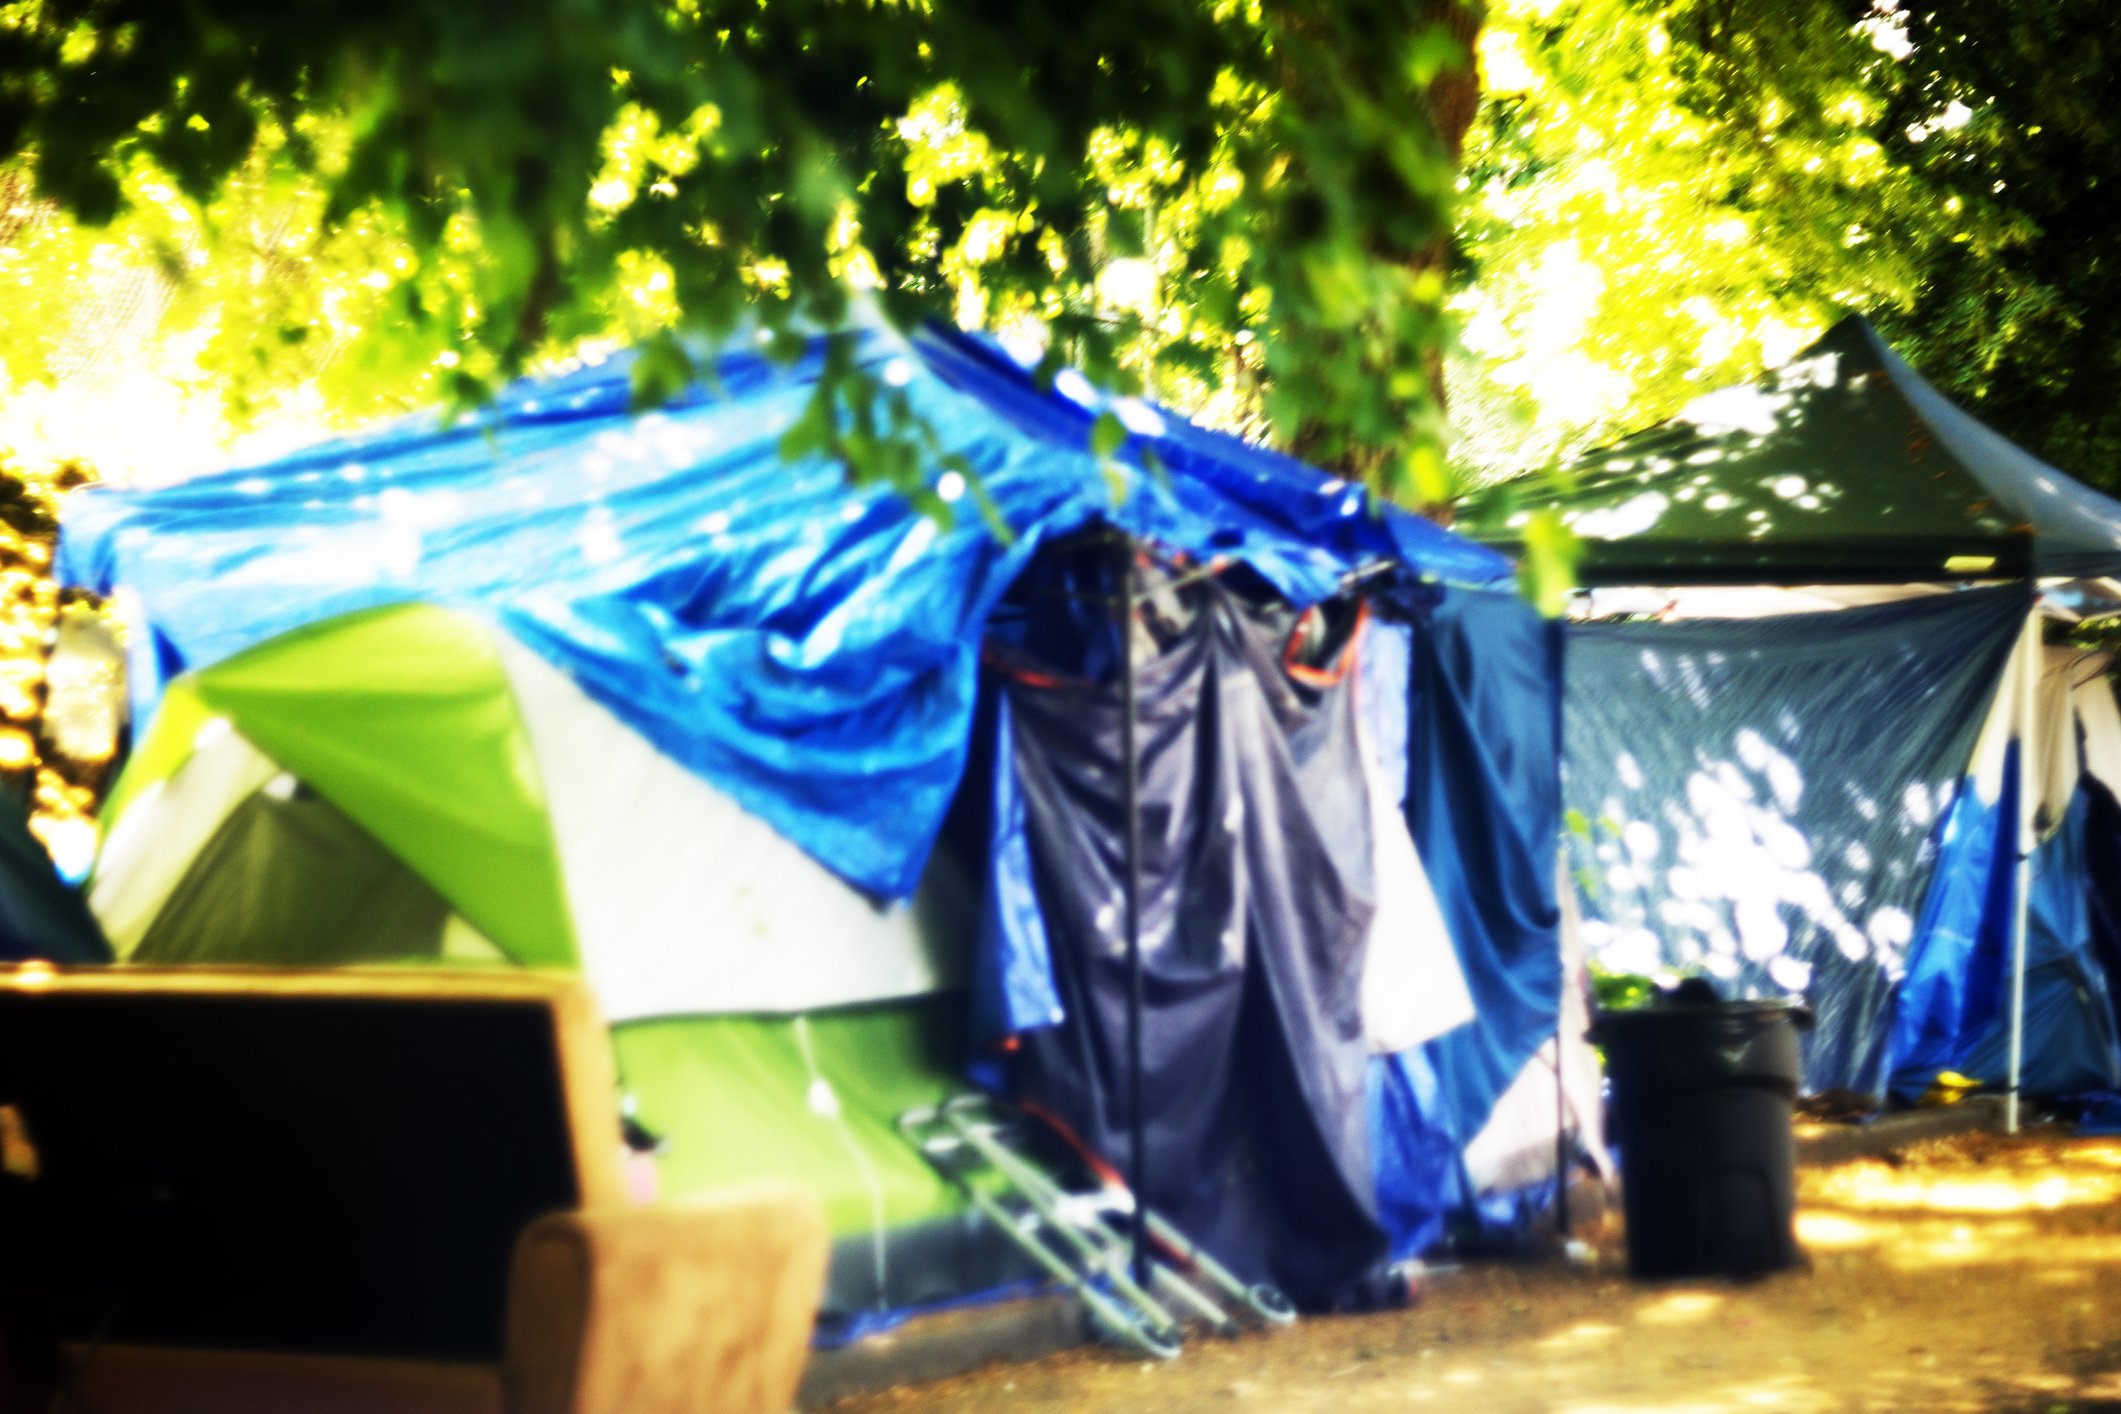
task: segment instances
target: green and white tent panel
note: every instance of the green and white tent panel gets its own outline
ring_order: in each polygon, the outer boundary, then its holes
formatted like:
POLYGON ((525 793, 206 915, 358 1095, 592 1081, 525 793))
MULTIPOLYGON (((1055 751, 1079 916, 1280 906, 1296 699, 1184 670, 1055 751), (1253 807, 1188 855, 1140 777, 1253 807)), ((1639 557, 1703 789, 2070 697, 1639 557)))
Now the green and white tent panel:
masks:
MULTIPOLYGON (((840 1234, 882 1237, 862 1261, 878 1260, 910 1224, 959 1224, 957 1199, 891 1129, 898 1112, 958 1089, 955 1019, 968 938, 972 892, 967 875, 941 850, 911 905, 878 906, 640 735, 495 625, 431 605, 403 603, 302 628, 174 683, 113 794, 88 898, 120 961, 275 964, 430 963, 580 967, 614 1025, 619 1066, 641 1122, 668 1140, 661 1159, 666 1193, 780 1178, 816 1188, 840 1234)), ((879 1272, 900 1303, 919 1294, 879 1272)))
POLYGON ((957 955, 943 945, 961 881, 933 878, 911 907, 879 908, 706 782, 669 759, 506 632, 443 609, 416 603, 363 612, 286 635, 176 683, 115 797, 90 901, 120 957, 140 961, 337 961, 492 955, 524 965, 580 965, 614 1023, 665 1015, 796 1011, 926 993, 953 983, 957 955))

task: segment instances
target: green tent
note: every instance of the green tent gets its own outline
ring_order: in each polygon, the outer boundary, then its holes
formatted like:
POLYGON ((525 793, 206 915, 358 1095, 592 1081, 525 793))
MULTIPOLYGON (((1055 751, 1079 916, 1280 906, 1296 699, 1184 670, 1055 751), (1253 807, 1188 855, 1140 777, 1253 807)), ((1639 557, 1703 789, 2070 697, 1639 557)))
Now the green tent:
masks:
POLYGON ((2039 576, 2090 577, 2121 573, 2121 504, 2090 490, 2017 447, 1948 401, 1895 354, 1864 319, 1850 315, 1794 360, 1756 382, 1699 397, 1672 420, 1583 457, 1558 478, 1526 478, 1485 490, 1461 508, 1457 529, 1501 548, 1518 550, 1533 507, 1552 505, 1583 542, 1577 575, 1586 586, 1632 585, 1898 583, 2039 576))
POLYGON ((914 904, 879 908, 650 744, 507 633, 456 612, 414 603, 361 612, 288 634, 174 683, 112 796, 90 900, 121 962, 386 963, 580 968, 614 1024, 617 1060, 636 1118, 665 1141, 659 1162, 666 1195, 775 1179, 817 1190, 842 1242, 833 1295, 841 1311, 904 1306, 1014 1274, 956 1197, 892 1129, 897 1114, 961 1089, 957 949, 967 935, 963 879, 940 854, 914 904))

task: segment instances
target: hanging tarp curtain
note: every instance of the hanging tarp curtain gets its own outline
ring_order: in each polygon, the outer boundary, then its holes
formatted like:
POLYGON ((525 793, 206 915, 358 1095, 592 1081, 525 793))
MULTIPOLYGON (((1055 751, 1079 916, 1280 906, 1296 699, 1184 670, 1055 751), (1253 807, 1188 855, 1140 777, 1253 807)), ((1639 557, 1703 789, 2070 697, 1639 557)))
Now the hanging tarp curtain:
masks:
MULTIPOLYGON (((1236 1269, 1277 1283, 1301 1299, 1324 1300, 1371 1269, 1384 1248, 1371 1211, 1371 1165, 1361 1097, 1366 1053, 1360 989, 1375 892, 1348 673, 1299 682, 1281 660, 1288 622, 1256 622, 1234 594, 1209 581, 1152 612, 1136 654, 1142 834, 1140 933, 1145 982, 1143 1101, 1146 1199, 1236 1269)), ((1012 656, 997 672, 1035 888, 1061 1022, 1018 1035, 1008 1082, 1107 1157, 1128 1155, 1127 974, 1123 920, 1124 834, 1115 779, 1119 755, 1118 684, 1079 676, 1079 659, 1055 665, 1012 656)))
POLYGON ((1477 1022, 1434 1042, 1431 1054, 1460 1121, 1477 1128, 1536 1048, 1551 1034, 1560 997, 1559 910, 1554 887, 1554 856, 1561 812, 1558 760, 1562 669, 1560 628, 1511 596, 1464 594, 1444 598, 1416 637, 1409 810, 1414 836, 1446 915, 1475 1002, 1477 1022))
POLYGON ((2121 805, 2104 777, 2090 776, 2080 785, 2085 797, 2084 869, 2088 895, 2090 949, 2107 979, 2109 1009, 2117 1034, 2121 1036, 2121 805))
MULTIPOLYGON (((2053 834, 2033 854, 2026 930, 2023 1057, 2019 1078, 2021 1092, 2043 1096, 2064 1096, 2121 1087, 2121 1050, 2117 1047, 2109 978, 2093 947, 2091 910, 2094 884, 2087 875, 2088 833, 2092 812, 2087 794, 2080 790, 2053 834)), ((1951 1068, 1998 1089, 2008 1082, 2008 1008, 1999 1008, 1962 1031, 1962 1047, 1951 1068)), ((2008 951, 1999 959, 2008 967, 2008 951)))
POLYGON ((1818 1019, 1804 1046, 1804 1082, 1809 1088, 1875 1091, 1885 1083, 1894 991, 1930 882, 1940 818, 1950 807, 2031 602, 2023 588, 1971 591, 1871 609, 1753 621, 1575 625, 1570 628, 1566 731, 1569 843, 1585 910, 1585 939, 1593 961, 1622 972, 1705 971, 1729 996, 1805 995, 1818 1019))
POLYGON ((1559 627, 1508 595, 1455 594, 1432 606, 1413 633, 1409 666, 1406 811, 1475 1004, 1476 1020, 1413 1049, 1373 1060, 1367 1080, 1379 1208, 1395 1256, 1413 1256, 1444 1235, 1447 1221, 1473 1204, 1463 1153, 1488 1123, 1497 1103, 1555 1034, 1561 1001, 1560 913, 1556 889, 1556 839, 1561 826, 1560 761, 1561 636, 1559 627))

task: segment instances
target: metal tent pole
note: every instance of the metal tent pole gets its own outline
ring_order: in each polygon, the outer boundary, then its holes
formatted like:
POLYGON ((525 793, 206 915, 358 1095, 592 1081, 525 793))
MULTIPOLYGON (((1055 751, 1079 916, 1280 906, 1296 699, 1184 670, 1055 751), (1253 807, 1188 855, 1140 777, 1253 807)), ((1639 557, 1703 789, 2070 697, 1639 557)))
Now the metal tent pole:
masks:
POLYGON ((1563 983, 1564 994, 1554 1037, 1554 1073, 1557 1095, 1555 1119, 1556 1123, 1554 1151, 1557 1225, 1560 1236, 1565 1240, 1572 1236, 1568 1194, 1569 1161, 1568 1128, 1568 1099, 1565 1086, 1563 1037, 1566 1012, 1566 991, 1570 983, 1565 971, 1563 983))
POLYGON ((2008 1134, 2018 1133, 2020 1120, 2020 1093, 2023 1051, 2024 1000, 2034 811, 2032 797, 2034 777, 2030 767, 2040 667, 2040 631, 2037 607, 2029 621, 2022 641, 2023 667, 2018 685, 2015 775, 2017 819, 2014 823, 2015 870, 2011 930, 2011 982, 2005 1127, 2008 1134))
POLYGON ((1132 1257, 1135 1281, 1145 1289, 1150 1281, 1143 1081, 1144 982, 1140 938, 1141 838, 1139 810, 1140 766, 1136 728, 1137 688, 1134 645, 1137 598, 1135 546, 1124 534, 1117 541, 1121 653, 1121 784, 1124 831, 1123 906, 1128 985, 1126 1021, 1129 1132, 1128 1183, 1134 1198, 1131 1217, 1132 1257))

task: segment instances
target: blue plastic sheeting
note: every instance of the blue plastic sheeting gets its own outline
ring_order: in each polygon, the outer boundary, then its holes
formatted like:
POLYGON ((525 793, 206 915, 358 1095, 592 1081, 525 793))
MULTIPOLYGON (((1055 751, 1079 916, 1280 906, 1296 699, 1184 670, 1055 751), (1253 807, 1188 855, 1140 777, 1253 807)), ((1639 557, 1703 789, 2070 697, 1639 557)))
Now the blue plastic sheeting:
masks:
POLYGON ((2077 1137, 2104 1137, 2121 1135, 2121 1093, 2108 1092, 2072 1097, 2079 1116, 2073 1131, 2077 1137))
POLYGON ((1378 779, 1399 786, 1401 795, 1392 803, 1404 811, 1409 773, 1410 698, 1413 655, 1413 630, 1408 624, 1372 618, 1367 628, 1358 668, 1357 704, 1368 749, 1378 768, 1378 779))
POLYGON ((999 595, 1045 540, 1103 522, 1189 555, 1240 558, 1298 605, 1329 596, 1352 569, 1387 558, 1446 581, 1488 584, 1509 572, 1501 557, 1292 461, 1136 402, 1109 400, 1067 374, 1048 392, 994 344, 939 330, 907 339, 872 329, 858 335, 858 362, 904 396, 946 452, 962 454, 1016 536, 1007 544, 984 525, 960 476, 940 473, 935 489, 958 513, 945 530, 884 488, 850 488, 838 463, 819 457, 784 462, 777 445, 810 400, 824 361, 822 340, 790 366, 744 351, 720 359, 713 379, 646 417, 631 414, 629 358, 515 384, 478 416, 450 427, 424 415, 275 461, 154 490, 87 489, 68 504, 57 572, 66 583, 136 595, 150 631, 138 639, 134 681, 150 695, 159 676, 212 663, 297 626, 379 603, 419 598, 490 613, 652 741, 858 886, 892 897, 912 890, 964 763, 981 631, 999 595), (1119 495, 1088 444, 1093 423, 1110 410, 1131 432, 1114 460, 1133 471, 1119 495), (1145 472, 1152 451, 1168 475, 1145 472))
POLYGON ((2121 805, 2103 781, 2088 772, 2081 777, 2078 787, 2086 806, 2083 868, 2088 888, 2091 953, 2105 974, 2117 1032, 2121 1032, 2121 805))
POLYGON ((1065 1020, 1065 1010, 1053 972, 1051 941, 1039 902, 1024 799, 1015 764, 1013 710, 1005 693, 993 695, 994 724, 982 769, 991 777, 986 855, 989 862, 982 901, 971 991, 971 1038, 976 1045, 1065 1020))
POLYGON ((1770 619, 1572 627, 1566 714, 1570 847, 1585 905, 1585 942, 1591 961, 1620 972, 1702 971, 1732 998, 1803 994, 1818 1017, 1803 1056, 1805 1086, 1875 1093, 1885 1086, 1894 987, 1931 877, 1938 817, 1950 805, 2029 601, 2022 589, 1961 592, 1868 609, 1770 619))
POLYGON ((1437 1240, 1449 1215, 1467 1203, 1461 1150, 1486 1124, 1496 1102, 1557 1026, 1560 1002, 1559 907, 1555 892, 1556 843, 1561 824, 1560 779, 1561 628, 1516 599, 1494 594, 1455 594, 1441 602, 1414 634, 1408 813, 1416 844, 1434 886, 1476 1006, 1476 1020, 1410 1052, 1371 1061, 1369 1102, 1380 1214, 1396 1256, 1408 1256, 1437 1240))
POLYGON ((1895 1002, 1889 1066, 1889 1091, 1903 1101, 1918 1098, 1941 1071, 1958 1070, 1970 1040, 1990 1025, 2003 1004, 2015 881, 2013 835, 2017 813, 2019 744, 2010 746, 2002 790, 1995 802, 1984 802, 1970 780, 1964 782, 1941 824, 1935 868, 1895 1002))
POLYGON ((1451 1113, 1424 1047, 1392 1056, 1372 1058, 1367 1076, 1366 1098, 1370 1127, 1379 1221, 1387 1233, 1391 1261, 1404 1261, 1440 1246, 1448 1234, 1454 1217, 1467 1211, 1473 1203, 1461 1154, 1469 1136, 1451 1113))
MULTIPOLYGON (((2121 1059, 2106 969, 2093 953, 2092 882, 2085 867, 2091 801, 2080 787, 2059 830, 2034 851, 2027 923, 2021 1090, 2049 1097, 2121 1087, 2121 1059)), ((1892 1088, 1906 1099, 1920 1094, 1940 1069, 1950 1069, 1998 1088, 2008 1083, 2010 928, 2015 879, 2008 842, 1991 850, 2001 885, 1985 891, 1989 906, 1977 926, 1977 946, 1961 958, 1948 947, 1930 947, 1910 960, 1903 1004, 1936 1018, 1958 1012, 1949 1046, 1929 1045, 1897 1059, 1892 1088)), ((2007 830, 2013 817, 1999 810, 2000 822, 2007 830)), ((1949 943, 1954 933, 1940 928, 1938 939, 1949 943)), ((1927 1041, 1945 1028, 1933 1023, 1927 1041)))

